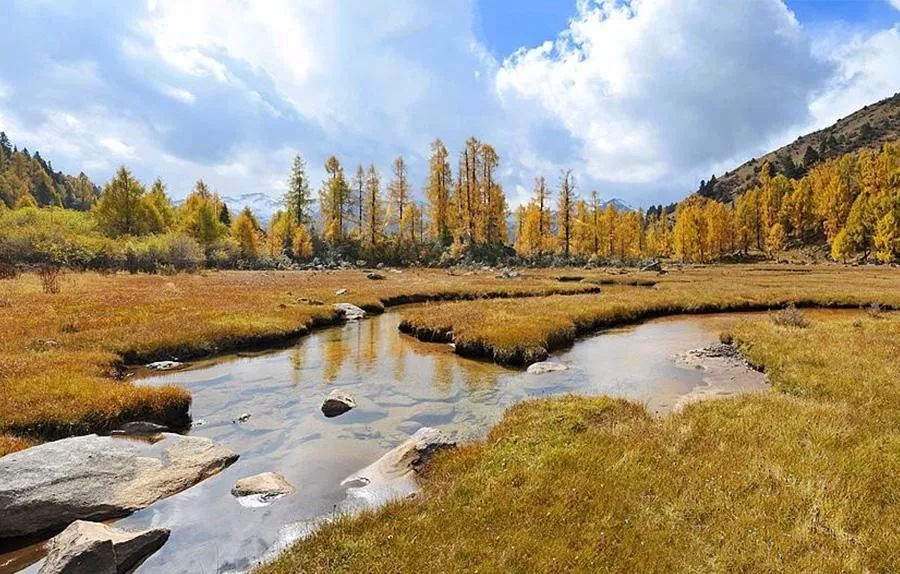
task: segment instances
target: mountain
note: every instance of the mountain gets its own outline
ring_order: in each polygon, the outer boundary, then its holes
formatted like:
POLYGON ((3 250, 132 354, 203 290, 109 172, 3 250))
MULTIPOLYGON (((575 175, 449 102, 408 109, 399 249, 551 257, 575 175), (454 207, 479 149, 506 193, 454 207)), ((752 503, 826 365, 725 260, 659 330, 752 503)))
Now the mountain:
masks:
POLYGON ((782 173, 792 178, 800 177, 813 166, 840 155, 865 149, 878 150, 884 143, 900 139, 900 92, 891 97, 865 107, 838 121, 830 127, 800 137, 793 142, 759 158, 755 158, 720 176, 713 176, 709 182, 701 182, 697 194, 725 202, 730 202, 757 185, 759 172, 765 161, 770 162, 777 173, 782 173))
POLYGON ((619 198, 612 198, 608 200, 600 200, 600 206, 604 209, 611 205, 618 212, 625 212, 634 211, 634 207, 625 201, 619 198))
POLYGON ((275 199, 263 193, 257 192, 252 193, 247 193, 235 196, 226 196, 220 197, 228 207, 233 217, 245 207, 249 207, 252 212, 261 225, 266 226, 274 214, 279 210, 284 208, 284 202, 280 199, 275 199))

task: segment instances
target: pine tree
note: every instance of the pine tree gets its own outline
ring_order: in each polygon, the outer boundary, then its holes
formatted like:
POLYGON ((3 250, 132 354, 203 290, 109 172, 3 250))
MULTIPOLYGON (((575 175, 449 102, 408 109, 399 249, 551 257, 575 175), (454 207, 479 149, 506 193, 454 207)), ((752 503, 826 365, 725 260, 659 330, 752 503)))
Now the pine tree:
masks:
POLYGON ((313 202, 309 184, 309 180, 306 174, 306 163, 298 153, 294 158, 288 183, 288 188, 284 200, 287 210, 292 216, 297 226, 304 226, 309 224, 310 220, 310 207, 313 202))

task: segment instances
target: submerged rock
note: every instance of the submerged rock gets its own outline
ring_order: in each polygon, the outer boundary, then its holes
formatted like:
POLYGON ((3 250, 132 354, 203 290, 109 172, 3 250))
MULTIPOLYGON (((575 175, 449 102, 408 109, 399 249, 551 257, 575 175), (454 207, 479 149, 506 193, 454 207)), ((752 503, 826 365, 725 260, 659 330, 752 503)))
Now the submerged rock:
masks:
POLYGON ((0 458, 0 538, 22 536, 61 527, 77 519, 103 519, 123 516, 148 506, 158 500, 180 492, 226 468, 238 458, 237 454, 207 438, 163 433, 160 441, 152 444, 128 438, 91 435, 69 438, 36 446, 0 458))
POLYGON ((330 418, 338 416, 356 407, 355 399, 348 393, 337 389, 332 391, 324 401, 321 407, 322 412, 326 417, 330 418))
POLYGON ((159 361, 150 363, 146 365, 146 368, 153 370, 161 371, 165 371, 177 369, 183 366, 183 363, 176 361, 169 360, 167 361, 159 361))
POLYGON ((147 557, 163 546, 169 537, 170 531, 166 529, 156 529, 139 532, 129 532, 99 523, 78 520, 69 525, 64 531, 49 541, 47 558, 40 570, 40 574, 104 574, 108 572, 114 574, 133 571, 147 557))
POLYGON ((239 498, 253 498, 253 506, 268 504, 281 497, 294 493, 295 489, 285 478, 282 474, 274 472, 266 472, 237 480, 231 491, 232 495, 239 498))
POLYGON ((348 487, 348 495, 371 507, 378 506, 392 500, 414 494, 419 487, 416 477, 417 471, 422 468, 437 450, 454 445, 440 430, 429 427, 422 427, 407 440, 381 457, 377 461, 345 479, 341 484, 348 487))
POLYGON ((568 369, 568 365, 560 363, 548 361, 541 361, 530 365, 527 369, 527 373, 532 374, 542 374, 559 371, 564 371, 568 369))
POLYGON ((342 313, 345 319, 349 321, 354 320, 359 320, 365 317, 366 311, 357 306, 349 303, 337 303, 332 306, 342 313))

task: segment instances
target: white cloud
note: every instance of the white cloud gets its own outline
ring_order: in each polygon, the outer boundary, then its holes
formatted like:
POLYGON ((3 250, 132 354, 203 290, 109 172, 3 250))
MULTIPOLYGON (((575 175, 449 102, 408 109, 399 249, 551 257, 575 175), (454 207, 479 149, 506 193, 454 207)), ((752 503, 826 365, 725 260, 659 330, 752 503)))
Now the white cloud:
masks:
POLYGON ((892 6, 898 10, 900 10, 900 0, 888 0, 888 1, 892 6))
POLYGON ((531 49, 521 49, 504 62, 496 77, 498 93, 511 106, 534 105, 561 124, 578 143, 582 173, 599 180, 627 183, 653 183, 680 176, 747 150, 769 134, 808 119, 808 99, 824 78, 825 67, 811 56, 809 45, 792 13, 778 0, 691 0, 636 0, 630 3, 582 0, 568 28, 556 40, 531 49))
POLYGON ((186 89, 173 86, 162 86, 160 89, 164 94, 175 100, 188 104, 192 104, 197 100, 193 93, 186 89))

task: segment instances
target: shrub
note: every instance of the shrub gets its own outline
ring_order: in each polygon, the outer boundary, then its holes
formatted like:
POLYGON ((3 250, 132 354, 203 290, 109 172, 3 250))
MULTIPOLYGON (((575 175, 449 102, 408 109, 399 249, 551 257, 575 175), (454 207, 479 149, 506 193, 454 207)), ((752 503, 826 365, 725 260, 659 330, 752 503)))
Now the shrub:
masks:
POLYGON ((5 279, 15 279, 19 276, 19 272, 18 268, 14 265, 10 263, 0 262, 0 280, 5 279))
POLYGON ((776 312, 771 315, 771 320, 777 325, 787 327, 807 328, 809 324, 809 320, 802 311, 798 309, 795 305, 791 304, 785 308, 776 312))
POLYGON ((61 271, 60 267, 55 265, 46 264, 39 267, 38 272, 41 281, 43 292, 49 294, 55 294, 60 292, 60 283, 61 271))

